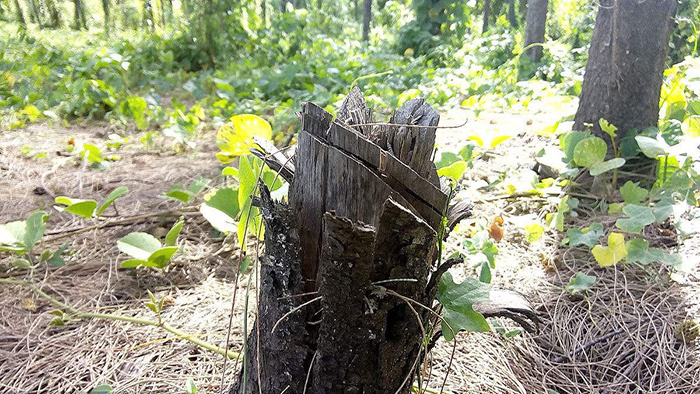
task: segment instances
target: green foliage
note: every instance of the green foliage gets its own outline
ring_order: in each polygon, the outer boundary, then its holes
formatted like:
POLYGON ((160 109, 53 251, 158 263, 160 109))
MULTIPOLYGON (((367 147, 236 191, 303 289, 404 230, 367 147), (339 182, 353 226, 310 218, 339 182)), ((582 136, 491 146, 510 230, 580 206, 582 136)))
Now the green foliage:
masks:
POLYGON ((454 282, 451 274, 448 272, 442 275, 439 285, 437 298, 443 307, 443 315, 442 330, 444 338, 449 341, 453 339, 455 334, 462 330, 474 332, 482 332, 487 331, 491 328, 483 316, 473 310, 473 304, 481 301, 485 301, 489 299, 490 287, 487 285, 473 278, 466 278, 463 282, 458 284, 454 282))
POLYGON ((166 244, 164 247, 155 237, 149 234, 141 232, 135 232, 128 234, 120 239, 117 243, 117 248, 122 252, 133 258, 125 261, 120 265, 124 268, 141 267, 153 267, 161 269, 165 268, 172 257, 179 248, 175 246, 177 238, 183 226, 183 220, 179 220, 171 229, 166 236, 165 240, 166 244))
POLYGON ((0 225, 0 251, 8 251, 20 254, 28 253, 41 238, 43 235, 46 227, 46 223, 48 216, 44 211, 39 211, 32 214, 24 221, 16 221, 7 223, 0 225))
POLYGON ((63 196, 59 196, 55 198, 55 202, 63 206, 55 206, 56 210, 68 212, 85 218, 91 218, 97 216, 99 216, 120 197, 128 193, 128 188, 124 186, 115 188, 98 207, 97 201, 88 199, 76 199, 63 196))
POLYGON ((596 277, 591 275, 587 275, 581 272, 577 272, 570 280, 568 284, 566 285, 565 290, 572 295, 575 295, 580 293, 584 293, 589 290, 591 286, 595 281, 596 277))
POLYGON ((180 201, 186 204, 194 200, 198 194, 204 190, 208 185, 211 180, 203 177, 198 177, 193 181, 186 187, 182 185, 178 184, 171 186, 164 194, 169 198, 180 201))
POLYGON ((91 390, 89 394, 108 394, 113 392, 113 390, 111 386, 107 385, 99 385, 91 390))

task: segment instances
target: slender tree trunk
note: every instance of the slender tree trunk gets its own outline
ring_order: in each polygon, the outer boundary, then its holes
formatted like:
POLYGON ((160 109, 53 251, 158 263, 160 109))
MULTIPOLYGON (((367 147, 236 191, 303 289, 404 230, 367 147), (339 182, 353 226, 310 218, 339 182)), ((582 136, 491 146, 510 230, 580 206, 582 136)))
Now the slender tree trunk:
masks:
POLYGON ((265 29, 267 26, 267 7, 266 0, 262 0, 261 3, 262 25, 265 29))
POLYGON ((280 5, 281 3, 281 5, 280 9, 282 13, 286 12, 286 5, 288 1, 289 0, 281 0, 280 5))
POLYGON ((36 0, 29 0, 30 8, 33 21, 37 23, 38 24, 40 29, 43 29, 43 24, 39 8, 37 3, 36 0))
POLYGON ((362 41, 369 42, 370 24, 371 20, 372 4, 372 0, 364 0, 363 7, 363 20, 362 37, 362 41))
POLYGON ((45 3, 46 8, 49 15, 49 27, 53 28, 57 28, 61 27, 62 23, 61 14, 57 8, 54 0, 46 0, 45 3))
POLYGON ((109 33, 111 25, 110 12, 110 0, 101 0, 103 10, 104 18, 104 29, 105 33, 109 33))
POLYGON ((155 23, 151 1, 152 0, 143 0, 143 23, 146 28, 150 29, 154 28, 155 23))
POLYGON ((167 26, 166 25, 166 19, 165 4, 165 0, 159 0, 159 8, 161 25, 163 27, 167 26))
POLYGON ((517 28, 518 24, 517 16, 516 15, 515 4, 516 0, 509 0, 508 15, 509 25, 510 23, 511 27, 517 28))
POLYGON ((486 33, 488 31, 490 18, 491 10, 491 0, 485 0, 483 12, 483 18, 482 33, 486 33))
POLYGON ((23 11, 20 5, 19 0, 14 0, 17 21, 23 26, 26 27, 26 21, 24 16, 23 11))
POLYGON ((528 4, 526 20, 525 37, 524 47, 526 48, 525 55, 529 56, 533 62, 538 62, 541 60, 543 53, 542 45, 544 41, 546 23, 548 6, 548 0, 529 0, 528 4))
POLYGON ((671 31, 672 18, 675 14, 676 0, 661 0, 640 2, 636 0, 602 0, 599 7, 587 62, 579 105, 575 118, 574 129, 581 130, 585 129, 587 124, 594 124, 594 133, 609 141, 609 136, 599 130, 599 119, 603 118, 618 127, 618 139, 631 129, 641 130, 647 127, 658 125, 660 93, 671 31))
POLYGON ((354 16, 356 21, 359 21, 359 0, 354 0, 354 16))

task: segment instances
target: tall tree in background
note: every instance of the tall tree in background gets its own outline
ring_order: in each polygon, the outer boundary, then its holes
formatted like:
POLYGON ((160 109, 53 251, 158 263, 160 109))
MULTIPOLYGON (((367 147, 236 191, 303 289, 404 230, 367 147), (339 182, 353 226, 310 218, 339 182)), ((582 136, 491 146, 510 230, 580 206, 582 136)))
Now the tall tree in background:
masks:
POLYGON ((601 0, 597 15, 586 67, 578 111, 575 117, 574 129, 581 130, 585 129, 587 124, 594 124, 594 133, 608 141, 610 137, 599 129, 598 121, 602 117, 619 128, 618 138, 624 137, 625 132, 634 129, 641 130, 647 127, 658 125, 660 93, 669 43, 672 21, 676 8, 676 0, 660 0, 640 2, 636 0, 601 0))
POLYGON ((485 0, 485 1, 483 9, 483 18, 482 33, 486 33, 488 31, 491 12, 491 0, 485 0))
POLYGON ((77 30, 83 29, 87 29, 87 23, 84 6, 82 0, 74 0, 74 29, 77 30))
POLYGON ((515 5, 516 0, 509 0, 508 9, 508 20, 511 27, 517 27, 518 23, 516 14, 515 5))
POLYGON ((36 23, 37 23, 40 29, 43 29, 43 24, 41 16, 38 5, 35 0, 29 0, 31 20, 36 23))
POLYGON ((524 47, 526 48, 525 55, 529 56, 533 62, 540 62, 543 52, 542 44, 544 40, 548 6, 548 0, 529 0, 527 4, 527 9, 524 47))
POLYGON ((104 27, 105 33, 109 33, 111 20, 110 19, 110 5, 109 0, 101 0, 104 16, 104 27))
POLYGON ((14 3, 16 12, 16 16, 17 20, 20 24, 21 25, 26 27, 26 20, 25 20, 23 12, 18 0, 14 0, 14 3))
POLYGON ((364 0, 363 11, 363 17, 362 40, 366 42, 369 40, 370 24, 371 20, 371 16, 372 0, 364 0))
POLYGON ((62 22, 61 15, 56 5, 54 0, 45 0, 44 3, 49 16, 49 22, 47 26, 51 28, 57 28, 61 26, 62 22))
POLYGON ((280 5, 280 9, 282 13, 286 12, 286 5, 288 1, 289 0, 281 0, 280 5))

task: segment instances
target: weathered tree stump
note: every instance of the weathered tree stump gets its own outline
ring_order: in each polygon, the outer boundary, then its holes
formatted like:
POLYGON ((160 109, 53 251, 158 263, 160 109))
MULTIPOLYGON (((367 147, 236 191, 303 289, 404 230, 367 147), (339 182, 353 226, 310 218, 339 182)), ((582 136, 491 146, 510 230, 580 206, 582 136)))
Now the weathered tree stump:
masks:
MULTIPOLYGON (((336 119, 314 104, 305 103, 300 114, 302 124, 293 164, 288 166, 285 155, 261 154, 271 148, 263 146, 257 153, 290 182, 289 204, 273 202, 264 186, 259 200, 265 224, 265 253, 261 260, 261 279, 257 321, 248 337, 247 377, 242 374, 229 393, 243 393, 244 380, 246 393, 308 393, 312 394, 359 393, 410 393, 417 364, 424 353, 425 324, 435 318, 429 310, 406 302, 408 298, 427 306, 433 306, 439 276, 445 269, 436 270, 437 240, 448 199, 440 187, 432 157, 438 114, 420 99, 411 100, 398 110, 390 122, 408 126, 372 125, 371 114, 359 89, 354 88, 344 102, 336 119)), ((469 205, 460 204, 450 213, 451 225, 469 209, 469 205)))

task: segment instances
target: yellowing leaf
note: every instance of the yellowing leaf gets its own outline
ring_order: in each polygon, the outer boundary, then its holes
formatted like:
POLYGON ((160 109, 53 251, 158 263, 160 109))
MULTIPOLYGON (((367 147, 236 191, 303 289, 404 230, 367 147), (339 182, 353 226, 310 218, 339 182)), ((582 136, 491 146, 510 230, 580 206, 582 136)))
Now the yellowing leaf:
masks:
POLYGON ((595 245, 592 250, 592 254, 600 266, 604 267, 608 266, 612 266, 616 264, 627 256, 627 249, 624 240, 624 235, 620 233, 613 233, 615 232, 609 234, 608 239, 608 246, 595 245))
POLYGON ((248 153, 249 149, 254 146, 253 136, 258 136, 270 140, 272 136, 272 129, 268 122, 256 115, 248 114, 233 116, 230 122, 223 125, 219 130, 217 137, 217 146, 223 151, 217 154, 217 158, 224 163, 229 163, 236 157, 242 154, 248 153))

